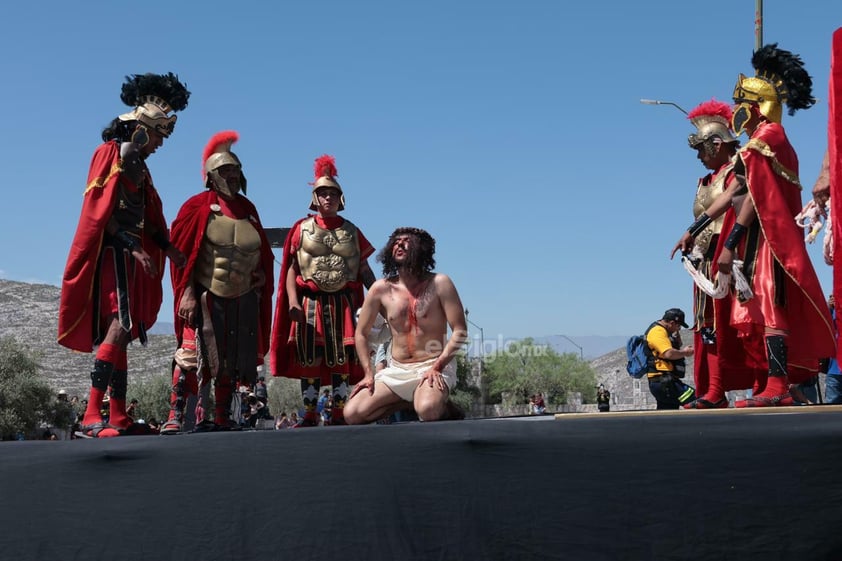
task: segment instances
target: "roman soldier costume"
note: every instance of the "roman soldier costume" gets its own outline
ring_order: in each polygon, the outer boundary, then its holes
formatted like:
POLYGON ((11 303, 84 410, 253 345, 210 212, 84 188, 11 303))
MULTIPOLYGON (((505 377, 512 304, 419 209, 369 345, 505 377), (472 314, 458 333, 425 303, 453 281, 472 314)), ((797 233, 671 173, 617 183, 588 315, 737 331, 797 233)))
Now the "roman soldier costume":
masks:
POLYGON ((269 343, 273 282, 273 255, 255 207, 240 191, 246 192, 246 181, 239 158, 230 149, 238 139, 237 132, 225 131, 214 136, 206 146, 203 157, 203 169, 206 191, 190 198, 181 208, 171 228, 172 243, 188 257, 185 268, 170 267, 175 301, 175 324, 178 346, 174 359, 170 417, 161 430, 163 434, 180 432, 183 425, 187 396, 198 393, 198 372, 202 373, 202 385, 214 380, 214 419, 201 426, 218 430, 231 428, 230 410, 235 388, 241 384, 249 386, 256 382, 258 365, 262 364, 269 343), (226 166, 236 168, 236 180, 228 180, 219 173, 226 166), (195 303, 195 314, 192 319, 186 315, 185 297, 195 303))
MULTIPOLYGON (((732 299, 729 324, 742 336, 763 336, 769 376, 764 389, 747 400, 736 402, 737 408, 795 404, 788 388, 789 383, 800 383, 817 373, 819 358, 835 354, 835 339, 828 307, 805 246, 803 233, 793 219, 801 210, 801 186, 798 175, 798 160, 781 124, 783 104, 787 105, 790 115, 815 103, 811 92, 812 82, 799 57, 772 44, 762 47, 751 58, 756 72, 754 77, 739 76, 734 92, 735 107, 732 119, 734 131, 741 132, 750 120, 760 120, 747 143, 738 153, 735 171, 742 180, 745 190, 734 198, 735 213, 722 224, 727 236, 722 245, 744 261, 744 273, 750 281, 754 297, 746 301, 732 299), (751 197, 756 213, 756 220, 746 226, 735 221, 746 195, 751 197)), ((734 344, 732 348, 719 348, 720 353, 735 360, 746 353, 744 345, 734 344)))
MULTIPOLYGON (((363 302, 363 284, 360 273, 362 264, 375 250, 354 224, 339 216, 323 216, 319 214, 306 216, 294 224, 285 242, 272 335, 272 369, 274 375, 300 379, 305 410, 301 426, 317 426, 319 421, 316 409, 320 386, 330 384, 333 388, 334 405, 331 424, 343 424, 342 410, 349 394, 349 386, 362 378, 363 372, 356 353, 354 339, 355 311, 363 302), (290 319, 290 296, 286 284, 289 273, 295 275, 294 281, 304 318, 302 323, 290 319)), ((315 180, 312 186, 310 210, 320 209, 316 191, 325 187, 337 190, 340 196, 339 211, 345 207, 344 194, 338 181, 334 158, 325 154, 315 161, 315 180)))
MULTIPOLYGON (((694 284, 694 376, 699 398, 684 408, 713 408, 728 407, 725 391, 751 387, 757 375, 763 375, 766 367, 761 367, 758 361, 765 361, 762 353, 758 356, 745 356, 746 360, 730 365, 717 351, 723 343, 727 346, 737 333, 728 325, 729 313, 724 314, 724 321, 715 321, 715 298, 694 284)), ((738 140, 732 132, 730 126, 732 111, 728 104, 715 100, 711 100, 701 104, 689 112, 688 118, 697 130, 688 136, 688 145, 695 150, 702 150, 710 157, 715 157, 721 148, 716 144, 737 144, 738 140)), ((696 234, 692 259, 698 271, 708 278, 714 278, 722 240, 720 235, 723 223, 727 216, 733 222, 733 208, 729 208, 726 213, 716 218, 696 234)), ((694 217, 698 221, 734 178, 734 160, 730 159, 717 170, 711 172, 699 180, 693 206, 694 217)), ((730 310, 730 298, 725 298, 720 309, 725 313, 730 310)))
POLYGON ((82 425, 87 436, 115 435, 129 428, 131 420, 125 412, 127 369, 125 348, 103 341, 116 316, 124 340, 146 342, 146 332, 155 323, 162 299, 161 281, 166 251, 170 246, 161 202, 144 159, 151 131, 163 139, 172 134, 177 117, 172 113, 186 108, 190 94, 173 73, 164 75, 150 74, 128 76, 122 87, 121 100, 133 109, 117 117, 103 132, 104 143, 97 148, 92 159, 79 222, 71 247, 63 278, 59 310, 58 343, 75 351, 90 352, 98 345, 88 406, 82 425), (99 411, 109 384, 111 388, 109 427, 104 426, 99 411), (138 260, 147 257, 157 271, 153 277, 145 273, 138 260))

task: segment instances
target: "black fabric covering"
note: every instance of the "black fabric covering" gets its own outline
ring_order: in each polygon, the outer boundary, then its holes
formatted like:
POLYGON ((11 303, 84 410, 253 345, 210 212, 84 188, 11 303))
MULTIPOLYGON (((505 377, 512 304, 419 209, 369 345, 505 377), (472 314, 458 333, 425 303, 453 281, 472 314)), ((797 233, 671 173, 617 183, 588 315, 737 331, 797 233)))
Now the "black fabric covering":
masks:
POLYGON ((812 407, 804 413, 718 414, 679 412, 651 416, 614 413, 557 420, 525 418, 209 434, 125 437, 102 440, 0 443, 0 558, 17 561, 84 560, 258 560, 599 560, 842 560, 842 415, 839 408, 812 407))

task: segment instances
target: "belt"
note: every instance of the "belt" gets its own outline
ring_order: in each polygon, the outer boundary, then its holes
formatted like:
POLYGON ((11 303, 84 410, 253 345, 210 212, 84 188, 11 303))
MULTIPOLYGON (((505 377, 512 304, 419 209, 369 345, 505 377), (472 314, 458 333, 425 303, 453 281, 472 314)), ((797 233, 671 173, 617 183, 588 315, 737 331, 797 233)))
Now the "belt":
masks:
POLYGON ((674 380, 673 374, 668 373, 664 374, 650 377, 648 379, 649 382, 657 382, 659 383, 670 382, 674 380))

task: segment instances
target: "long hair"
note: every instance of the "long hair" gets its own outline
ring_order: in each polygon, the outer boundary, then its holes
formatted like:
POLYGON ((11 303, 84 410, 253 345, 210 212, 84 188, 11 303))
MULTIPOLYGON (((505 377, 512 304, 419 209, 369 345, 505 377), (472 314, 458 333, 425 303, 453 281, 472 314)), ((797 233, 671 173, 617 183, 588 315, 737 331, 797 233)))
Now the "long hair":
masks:
POLYGON ((429 233, 422 229, 410 227, 399 227, 392 233, 386 245, 378 254, 377 260, 383 264, 382 270, 384 278, 392 278, 398 275, 399 269, 403 269, 412 275, 419 278, 432 271, 435 266, 435 240, 429 233), (401 266, 395 261, 392 255, 392 249, 397 238, 408 234, 411 238, 407 252, 406 262, 401 266))
POLYGON ((103 130, 101 135, 104 142, 107 142, 111 140, 116 140, 120 142, 129 142, 138 122, 136 121, 122 121, 118 118, 114 118, 103 130))

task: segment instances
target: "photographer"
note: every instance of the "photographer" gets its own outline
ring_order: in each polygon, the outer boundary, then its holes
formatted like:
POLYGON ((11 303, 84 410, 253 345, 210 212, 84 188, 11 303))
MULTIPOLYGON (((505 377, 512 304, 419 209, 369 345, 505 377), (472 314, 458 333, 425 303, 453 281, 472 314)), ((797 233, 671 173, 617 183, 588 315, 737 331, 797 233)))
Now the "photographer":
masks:
POLYGON ((606 390, 603 384, 600 384, 597 388, 597 404, 599 412, 606 412, 610 411, 610 392, 606 390))
POLYGON ((688 328, 683 310, 672 308, 665 312, 661 320, 652 323, 645 333, 645 338, 654 358, 650 371, 647 375, 650 391, 657 403, 657 409, 678 409, 683 405, 691 402, 696 398, 694 388, 685 384, 681 379, 684 375, 685 358, 693 355, 694 349, 692 345, 683 346, 679 333, 682 327, 688 328))

